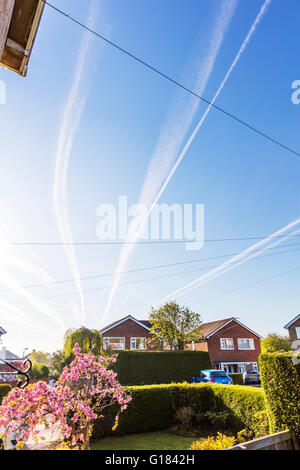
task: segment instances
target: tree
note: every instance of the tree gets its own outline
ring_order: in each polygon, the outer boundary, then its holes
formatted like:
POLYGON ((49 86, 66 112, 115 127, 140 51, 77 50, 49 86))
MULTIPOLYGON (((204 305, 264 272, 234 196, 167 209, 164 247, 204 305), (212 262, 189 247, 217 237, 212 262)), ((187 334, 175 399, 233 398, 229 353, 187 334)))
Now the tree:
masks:
POLYGON ((85 353, 89 353, 97 356, 101 354, 102 350, 102 338, 100 332, 96 330, 91 330, 82 326, 80 329, 70 329, 65 333, 64 354, 66 359, 73 358, 72 354, 75 344, 79 344, 81 350, 85 353))
POLYGON ((50 365, 51 358, 51 354, 50 354, 46 352, 33 350, 31 354, 30 353, 29 358, 33 363, 44 364, 48 366, 50 365))
MULTIPOLYGON (((4 427, 6 435, 17 430, 18 449, 22 447, 29 437, 33 436, 37 442, 42 426, 49 427, 59 426, 61 439, 60 448, 88 450, 93 420, 103 417, 103 409, 117 404, 119 410, 116 416, 113 431, 117 428, 120 413, 126 409, 131 398, 123 389, 116 379, 117 374, 107 367, 116 361, 116 355, 109 358, 101 356, 97 357, 81 353, 78 343, 74 349, 75 360, 65 368, 55 387, 51 387, 43 381, 23 389, 14 388, 4 400, 0 409, 0 429, 4 427)), ((0 439, 4 436, 0 434, 0 439)))
POLYGON ((66 360, 64 352, 62 350, 58 350, 53 353, 52 353, 50 361, 50 370, 51 374, 55 376, 57 378, 60 376, 63 371, 64 367, 70 364, 72 360, 66 360))
POLYGON ((200 314, 193 312, 187 307, 179 306, 175 301, 170 301, 156 310, 152 308, 149 318, 151 325, 151 329, 153 333, 154 337, 151 341, 166 341, 172 350, 183 350, 186 344, 194 340, 198 340, 201 335, 201 318, 200 314))
POLYGON ((272 333, 267 336, 261 341, 261 347, 262 353, 270 353, 282 351, 289 351, 291 350, 291 346, 290 341, 288 337, 279 335, 275 333, 272 333))
POLYGON ((49 377, 49 368, 47 365, 38 363, 34 363, 32 364, 32 368, 30 371, 30 377, 33 379, 38 379, 45 378, 49 377))

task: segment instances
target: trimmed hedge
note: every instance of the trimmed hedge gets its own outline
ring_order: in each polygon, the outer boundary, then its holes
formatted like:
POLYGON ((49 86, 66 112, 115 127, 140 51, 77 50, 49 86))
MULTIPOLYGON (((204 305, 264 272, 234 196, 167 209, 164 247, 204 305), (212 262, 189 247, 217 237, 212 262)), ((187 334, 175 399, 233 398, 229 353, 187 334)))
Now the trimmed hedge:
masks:
POLYGON ((37 379, 48 378, 49 376, 49 368, 47 365, 38 363, 33 363, 31 371, 30 370, 29 374, 32 379, 37 379))
POLYGON ((194 375, 197 371, 211 368, 210 358, 208 352, 198 351, 119 351, 117 361, 113 366, 114 371, 118 374, 118 381, 123 385, 137 385, 160 384, 167 384, 173 382, 181 382, 186 381, 194 375))
POLYGON ((2 402, 4 397, 11 391, 12 387, 10 385, 6 384, 0 384, 0 406, 2 402))
POLYGON ((261 389, 251 388, 242 386, 197 384, 185 384, 154 385, 130 387, 126 388, 133 398, 127 410, 120 414, 119 426, 115 432, 111 431, 114 421, 116 409, 112 409, 106 412, 104 419, 97 419, 94 430, 94 438, 98 438, 113 434, 119 436, 128 434, 141 433, 166 429, 174 423, 174 416, 177 409, 186 406, 192 407, 195 413, 216 412, 228 412, 230 431, 237 432, 245 428, 254 430, 256 424, 255 413, 265 410, 264 396, 261 389))
POLYGON ((232 378, 233 381, 235 385, 242 385, 244 384, 243 379, 243 374, 241 373, 231 373, 233 374, 228 374, 230 378, 232 378))
POLYGON ((300 385, 299 366, 294 364, 292 360, 294 354, 290 353, 270 353, 260 355, 260 367, 262 384, 265 392, 266 400, 266 407, 269 419, 270 429, 273 433, 287 429, 294 430, 299 437, 300 435, 300 385))

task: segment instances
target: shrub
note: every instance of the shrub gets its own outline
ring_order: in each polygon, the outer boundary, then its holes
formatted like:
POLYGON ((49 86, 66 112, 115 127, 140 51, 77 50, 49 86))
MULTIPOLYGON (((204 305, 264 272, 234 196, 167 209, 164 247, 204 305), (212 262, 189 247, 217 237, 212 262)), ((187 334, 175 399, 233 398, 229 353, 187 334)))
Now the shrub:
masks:
POLYGON ((213 412, 209 411, 205 413, 205 415, 212 426, 214 426, 224 428, 228 423, 230 420, 230 413, 226 411, 220 412, 213 412))
POLYGON ((35 379, 47 378, 49 375, 49 369, 47 365, 37 363, 33 363, 31 371, 29 372, 30 378, 35 379))
POLYGON ((231 373, 233 374, 228 374, 230 378, 232 378, 233 381, 235 385, 242 385, 244 384, 243 379, 243 374, 241 373, 231 373))
POLYGON ((272 433, 288 429, 293 430, 300 436, 300 378, 296 367, 293 363, 291 353, 270 353, 260 355, 260 366, 262 383, 266 397, 266 409, 269 417, 270 429, 272 433))
POLYGON ((193 376, 197 371, 204 369, 209 369, 211 366, 208 353, 204 351, 119 351, 118 358, 116 363, 113 367, 114 371, 118 374, 118 379, 122 385, 130 385, 165 384, 173 382, 182 382, 187 380, 193 376))
POLYGON ((3 399, 11 390, 11 386, 8 384, 0 384, 0 406, 1 404, 3 399))
POLYGON ((190 407, 182 407, 177 410, 175 414, 175 418, 185 429, 189 429, 191 424, 192 417, 195 415, 194 410, 190 407))
POLYGON ((234 446, 235 442, 235 438, 224 435, 220 433, 218 433, 217 437, 210 437, 206 439, 203 441, 197 441, 193 442, 189 450, 219 450, 226 449, 226 448, 234 446))
POLYGON ((266 410, 264 410, 259 412, 255 413, 253 422, 252 429, 246 428, 238 433, 238 438, 239 442, 243 442, 251 440, 255 438, 260 438, 266 436, 270 434, 269 422, 268 417, 266 410))
MULTIPOLYGON (((233 432, 237 432, 244 428, 254 429, 255 423, 254 414, 265 409, 264 396, 261 389, 238 386, 226 385, 191 384, 186 383, 182 384, 174 384, 128 387, 128 391, 132 397, 132 402, 120 417, 119 427, 115 433, 121 435, 154 431, 168 428, 173 424, 174 416, 177 410, 184 407, 191 407, 196 414, 195 418, 199 423, 199 416, 208 412, 213 413, 228 413, 220 415, 224 421, 226 415, 226 426, 233 432)), ((104 420, 95 423, 94 436, 98 438, 110 434, 112 415, 106 412, 104 420)))
POLYGON ((243 429, 237 433, 237 439, 239 443, 243 443, 252 440, 254 436, 253 432, 247 429, 243 429))
POLYGON ((270 430, 268 417, 267 412, 268 411, 264 410, 259 412, 255 413, 254 418, 253 425, 252 429, 255 437, 258 438, 266 436, 270 434, 270 430))

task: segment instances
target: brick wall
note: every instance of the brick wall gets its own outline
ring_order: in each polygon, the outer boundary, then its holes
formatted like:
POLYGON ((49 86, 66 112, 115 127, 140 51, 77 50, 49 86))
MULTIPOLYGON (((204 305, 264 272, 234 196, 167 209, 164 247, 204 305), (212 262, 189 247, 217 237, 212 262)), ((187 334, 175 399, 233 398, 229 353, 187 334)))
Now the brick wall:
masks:
POLYGON ((212 362, 216 361, 220 361, 224 362, 228 361, 245 362, 258 362, 258 357, 261 352, 260 343, 260 339, 245 328, 237 323, 233 321, 212 336, 207 341, 209 354, 212 362), (253 338, 254 342, 255 350, 238 350, 238 338, 253 338), (234 350, 221 350, 220 338, 233 338, 234 346, 234 350))
MULTIPOLYGON (((108 337, 125 337, 125 349, 130 349, 130 337, 144 337, 148 339, 152 337, 151 332, 139 325, 135 322, 129 319, 122 323, 110 329, 106 332, 102 334, 103 338, 108 337)), ((154 345, 149 346, 147 342, 147 350, 158 350, 160 349, 158 345, 154 346, 154 345)))
POLYGON ((298 339, 297 336, 296 331, 296 327, 300 327, 300 318, 292 324, 288 329, 289 334, 291 343, 292 343, 298 339))

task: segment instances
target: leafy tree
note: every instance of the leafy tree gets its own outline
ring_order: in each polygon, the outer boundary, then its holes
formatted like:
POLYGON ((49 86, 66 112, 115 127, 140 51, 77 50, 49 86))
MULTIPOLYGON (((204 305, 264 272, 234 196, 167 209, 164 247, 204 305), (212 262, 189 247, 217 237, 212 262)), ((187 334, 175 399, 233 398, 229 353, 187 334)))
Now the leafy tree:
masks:
POLYGON ((96 356, 100 355, 102 351, 102 338, 100 332, 96 330, 91 330, 82 326, 80 329, 68 329, 65 335, 64 354, 66 359, 72 358, 73 351, 75 344, 79 344, 80 347, 83 353, 87 353, 92 354, 96 356))
POLYGON ((272 333, 267 336, 261 341, 261 347, 262 353, 270 353, 284 351, 291 351, 291 346, 290 341, 288 337, 279 335, 275 333, 272 333))
POLYGON ((157 309, 152 308, 149 318, 154 338, 150 341, 166 341, 172 350, 183 350, 186 344, 194 340, 198 340, 201 335, 201 318, 200 314, 193 312, 187 307, 179 306, 176 302, 171 301, 157 309))
POLYGON ((58 350, 51 355, 50 364, 50 370, 51 374, 58 378, 61 374, 65 366, 69 364, 72 360, 67 360, 63 351, 62 350, 58 350))
POLYGON ((49 366, 51 361, 51 354, 50 354, 46 352, 33 350, 31 354, 30 353, 29 358, 33 363, 44 364, 49 366))
POLYGON ((30 376, 32 379, 36 379, 45 378, 49 377, 49 368, 47 365, 38 363, 33 363, 32 368, 30 372, 30 376))

